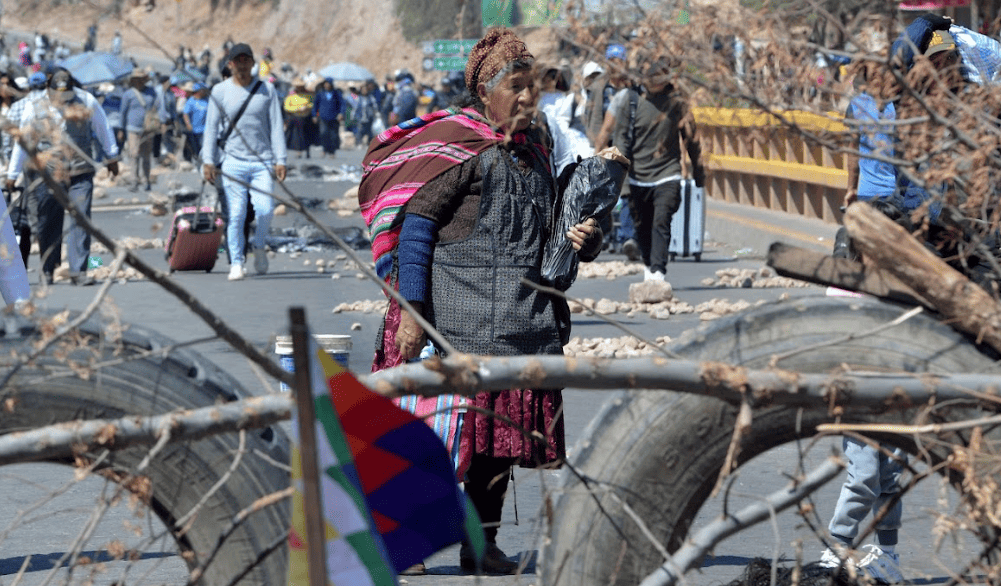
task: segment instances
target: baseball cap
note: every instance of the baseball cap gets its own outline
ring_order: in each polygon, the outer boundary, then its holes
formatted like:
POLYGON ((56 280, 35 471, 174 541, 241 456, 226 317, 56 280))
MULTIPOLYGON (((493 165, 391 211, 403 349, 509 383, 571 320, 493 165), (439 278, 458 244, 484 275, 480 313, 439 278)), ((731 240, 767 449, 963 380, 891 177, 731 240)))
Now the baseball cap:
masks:
POLYGON ((627 55, 626 54, 626 49, 623 45, 619 44, 610 44, 606 49, 605 59, 617 58, 618 59, 625 60, 627 55))
POLYGON ((28 82, 31 88, 36 89, 45 87, 47 83, 47 79, 46 75, 42 72, 36 72, 29 77, 28 82))
POLYGON ((945 51, 951 51, 957 48, 954 38, 948 31, 942 30, 940 31, 934 31, 930 40, 927 48, 923 54, 927 57, 945 51))
POLYGON ((227 56, 227 61, 231 61, 237 57, 241 55, 246 55, 253 59, 253 54, 252 50, 248 44, 242 43, 238 43, 233 46, 227 56))
POLYGON ((602 67, 597 63, 593 61, 588 61, 583 67, 582 75, 585 80, 592 75, 599 74, 604 72, 602 67))
POLYGON ((71 75, 66 70, 62 70, 55 72, 49 80, 48 87, 53 90, 64 91, 72 89, 73 83, 71 75))

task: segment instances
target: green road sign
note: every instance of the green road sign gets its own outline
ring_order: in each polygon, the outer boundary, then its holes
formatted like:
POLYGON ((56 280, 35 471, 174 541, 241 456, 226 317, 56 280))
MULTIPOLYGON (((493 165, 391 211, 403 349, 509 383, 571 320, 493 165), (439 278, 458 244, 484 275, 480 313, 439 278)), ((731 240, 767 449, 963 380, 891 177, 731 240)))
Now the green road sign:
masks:
POLYGON ((432 42, 433 53, 440 55, 463 55, 468 54, 478 41, 478 39, 464 39, 462 40, 436 40, 432 42))
POLYGON ((461 71, 465 69, 469 57, 455 56, 450 57, 438 57, 434 58, 434 70, 441 71, 461 71))

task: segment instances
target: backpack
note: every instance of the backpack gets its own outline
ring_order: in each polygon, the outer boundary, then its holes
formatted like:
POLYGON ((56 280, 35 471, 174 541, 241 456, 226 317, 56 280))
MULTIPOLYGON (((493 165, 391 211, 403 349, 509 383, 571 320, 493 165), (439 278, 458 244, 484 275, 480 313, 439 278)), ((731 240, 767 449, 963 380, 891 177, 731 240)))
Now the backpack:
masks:
POLYGON ((134 90, 140 103, 146 111, 144 115, 142 133, 144 135, 150 135, 159 133, 161 129, 161 123, 159 116, 158 109, 155 107, 147 108, 146 102, 141 92, 134 90))

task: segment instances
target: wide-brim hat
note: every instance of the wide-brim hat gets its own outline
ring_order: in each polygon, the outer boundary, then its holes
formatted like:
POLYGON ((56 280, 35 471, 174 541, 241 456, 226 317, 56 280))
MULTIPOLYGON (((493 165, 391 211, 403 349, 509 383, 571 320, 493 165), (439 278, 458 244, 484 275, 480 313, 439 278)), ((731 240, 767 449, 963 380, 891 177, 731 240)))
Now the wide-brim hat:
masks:
POLYGON ((137 81, 142 81, 144 82, 149 81, 150 77, 146 71, 142 70, 134 70, 130 73, 128 78, 130 82, 137 81))

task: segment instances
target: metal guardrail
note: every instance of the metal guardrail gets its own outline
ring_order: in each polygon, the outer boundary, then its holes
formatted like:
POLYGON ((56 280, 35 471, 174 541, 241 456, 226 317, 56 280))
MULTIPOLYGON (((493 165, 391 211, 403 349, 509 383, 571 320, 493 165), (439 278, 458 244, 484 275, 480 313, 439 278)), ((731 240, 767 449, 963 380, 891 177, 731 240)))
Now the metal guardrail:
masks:
POLYGON ((706 192, 708 196, 725 201, 783 211, 836 223, 842 219, 840 209, 847 186, 846 156, 809 142, 803 136, 803 132, 845 132, 846 128, 835 113, 829 117, 803 112, 783 112, 781 120, 775 116, 751 110, 711 108, 695 108, 694 113, 703 148, 707 178, 706 192))

